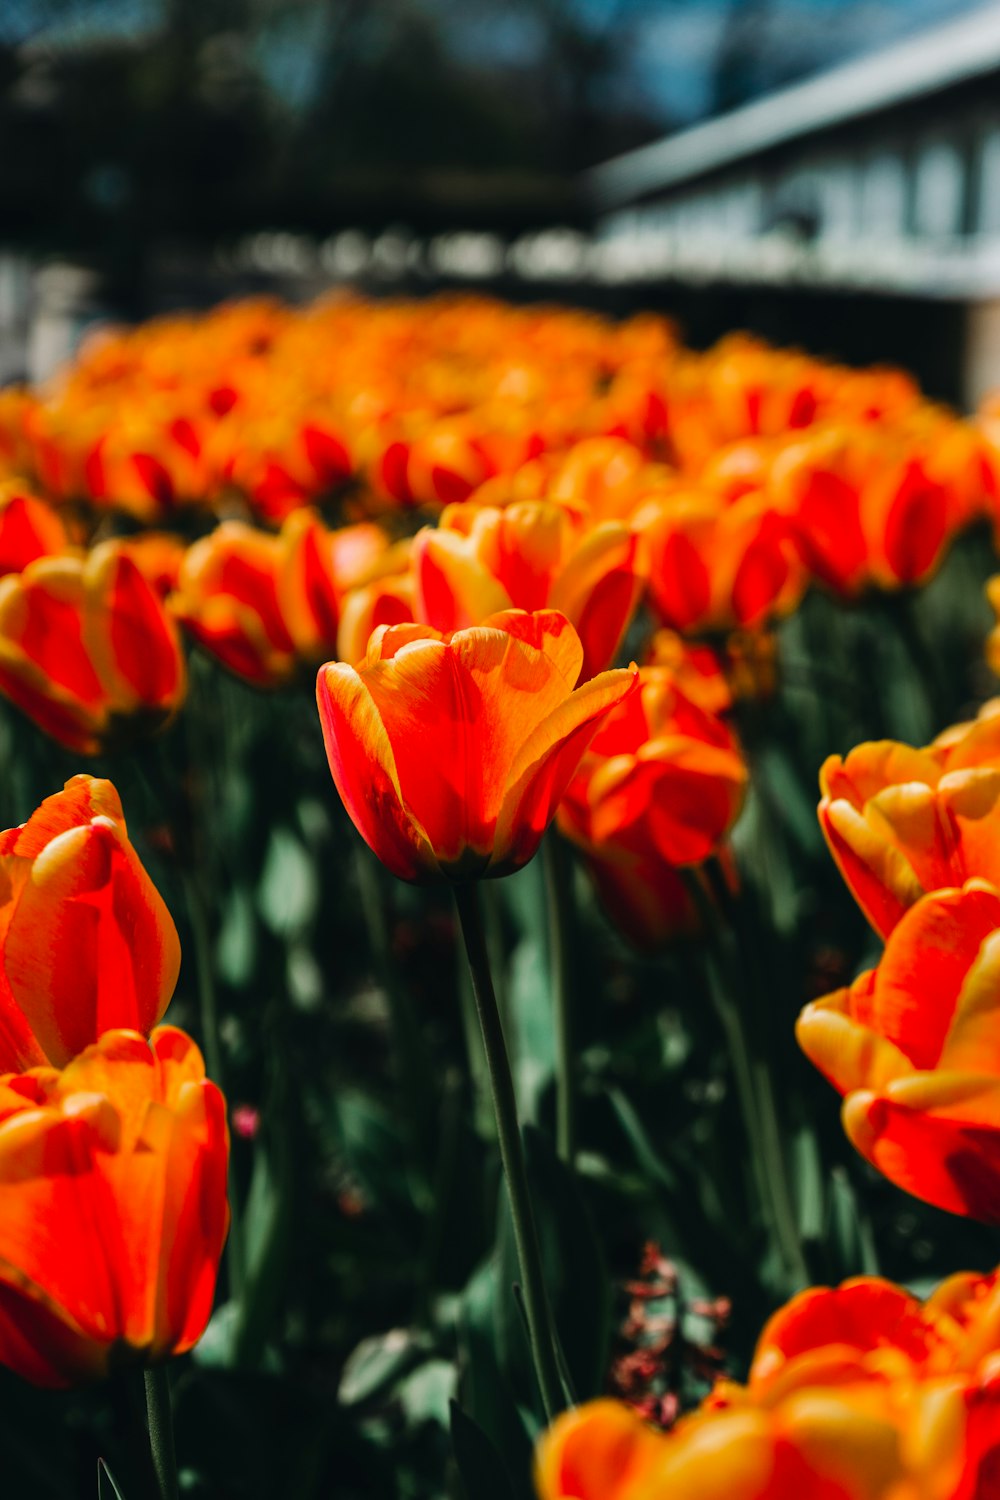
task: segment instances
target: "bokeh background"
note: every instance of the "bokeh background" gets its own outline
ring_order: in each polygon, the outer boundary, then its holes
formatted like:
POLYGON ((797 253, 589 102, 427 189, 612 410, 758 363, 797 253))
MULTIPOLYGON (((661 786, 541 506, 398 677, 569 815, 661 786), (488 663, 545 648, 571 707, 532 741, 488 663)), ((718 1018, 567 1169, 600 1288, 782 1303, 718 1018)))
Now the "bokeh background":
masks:
MULTIPOLYGON (((825 70, 907 42, 977 14, 987 26, 997 7, 952 0, 482 0, 473 7, 449 0, 122 0, 5 0, 0 24, 0 378, 44 377, 94 319, 140 316, 264 287, 301 299, 333 281, 363 282, 368 289, 473 283, 516 296, 556 295, 620 311, 645 304, 680 313, 689 340, 702 344, 737 324, 854 359, 895 358, 914 366, 934 394, 962 399, 964 330, 940 298, 940 278, 925 277, 914 303, 900 284, 862 317, 830 310, 830 297, 782 297, 790 277, 772 273, 762 297, 759 269, 722 280, 625 266, 591 275, 587 254, 602 211, 585 173, 602 162, 773 94, 825 70), (914 304, 926 312, 924 338, 913 335, 914 304), (928 330, 939 352, 927 357, 928 330)), ((869 116, 863 149, 877 149, 886 130, 881 116, 869 116)), ((796 234, 810 234, 810 206, 785 212, 796 234)), ((838 165, 828 155, 819 173, 832 183, 838 165)))

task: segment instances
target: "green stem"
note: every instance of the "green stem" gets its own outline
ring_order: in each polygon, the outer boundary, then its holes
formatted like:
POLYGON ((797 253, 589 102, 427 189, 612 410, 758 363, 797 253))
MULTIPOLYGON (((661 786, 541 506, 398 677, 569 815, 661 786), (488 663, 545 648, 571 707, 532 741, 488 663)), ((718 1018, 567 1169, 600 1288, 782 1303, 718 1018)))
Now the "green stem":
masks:
POLYGON ((719 894, 713 902, 697 870, 689 872, 687 883, 697 905, 711 945, 708 951, 709 991, 726 1039, 738 1100, 750 1148, 753 1178, 761 1208, 772 1232, 792 1291, 808 1285, 810 1277, 801 1243, 789 1183, 770 1069, 754 1044, 747 1027, 745 1009, 748 956, 737 951, 739 940, 738 925, 730 913, 732 899, 719 872, 708 866, 708 886, 714 884, 719 894), (721 973, 717 955, 724 955, 726 974, 721 973))
POLYGON ((161 1364, 145 1368, 144 1378, 148 1432, 153 1467, 157 1483, 158 1500, 180 1500, 172 1415, 169 1378, 166 1365, 161 1364))
MULTIPOLYGON (((219 1031, 219 1020, 214 975, 214 964, 206 905, 197 873, 185 864, 181 870, 194 949, 200 1029, 209 1075, 228 1100, 225 1062, 219 1031)), ((232 1159, 230 1154, 229 1185, 230 1226, 226 1247, 226 1261, 230 1297, 238 1303, 243 1292, 244 1274, 242 1219, 238 1196, 235 1187, 232 1159)))
POLYGON ((572 868, 566 856, 567 851, 554 830, 550 829, 543 842, 543 857, 547 892, 549 969, 552 992, 556 1055, 557 1125, 557 1148, 560 1159, 573 1168, 577 1148, 575 1066, 569 969, 569 945, 571 930, 572 868))
POLYGON ((533 1359, 546 1414, 550 1422, 565 1405, 556 1353, 557 1343, 553 1318, 544 1283, 539 1244, 531 1202, 512 1077, 490 972, 476 885, 455 885, 453 889, 470 970, 492 1093, 498 1140, 508 1193, 533 1359))

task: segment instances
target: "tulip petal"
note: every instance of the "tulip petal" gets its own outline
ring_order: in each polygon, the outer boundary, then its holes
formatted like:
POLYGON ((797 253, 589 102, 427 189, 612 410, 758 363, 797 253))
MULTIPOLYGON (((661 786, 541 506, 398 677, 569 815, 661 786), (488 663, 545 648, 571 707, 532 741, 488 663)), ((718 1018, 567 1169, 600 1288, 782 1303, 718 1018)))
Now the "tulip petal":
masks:
POLYGON ((637 669, 604 672, 581 687, 543 721, 524 742, 508 774, 508 788, 497 823, 493 865, 512 862, 515 868, 527 861, 535 851, 601 720, 631 693, 638 691, 639 677, 637 669))
POLYGON ((320 668, 317 679, 317 697, 326 752, 336 787, 357 830, 378 856, 398 877, 411 881, 438 869, 436 856, 418 820, 403 805, 392 747, 369 689, 353 666, 332 663, 320 668))

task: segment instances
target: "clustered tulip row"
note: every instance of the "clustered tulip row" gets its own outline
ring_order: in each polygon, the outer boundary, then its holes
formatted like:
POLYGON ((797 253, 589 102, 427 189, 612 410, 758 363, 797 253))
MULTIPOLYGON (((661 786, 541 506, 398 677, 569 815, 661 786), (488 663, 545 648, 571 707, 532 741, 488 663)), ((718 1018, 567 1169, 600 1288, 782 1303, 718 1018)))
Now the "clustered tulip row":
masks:
MULTIPOLYGON (((666 321, 639 316, 616 326, 592 315, 467 299, 375 304, 341 297, 298 312, 263 300, 100 335, 48 389, 0 395, 0 692, 59 745, 80 756, 129 751, 166 727, 182 707, 188 684, 184 638, 252 687, 288 691, 315 669, 321 731, 334 784, 357 831, 394 876, 452 887, 468 955, 506 1177, 528 1335, 547 1429, 537 1449, 536 1485, 542 1500, 847 1500, 988 1500, 1000 1476, 1000 1295, 994 1275, 955 1274, 924 1301, 875 1276, 800 1292, 765 1325, 745 1386, 726 1380, 669 1432, 654 1432, 621 1402, 570 1405, 539 1249, 512 1081, 479 912, 478 882, 521 870, 556 829, 579 852, 611 922, 640 951, 710 927, 739 880, 729 841, 752 779, 733 718, 742 652, 767 658, 766 627, 818 586, 843 603, 927 582, 958 532, 998 509, 1000 450, 994 413, 966 423, 926 402, 905 375, 849 371, 740 336, 700 355, 684 349, 666 321)), ((228 1221, 226 1104, 191 1038, 161 1021, 176 984, 181 952, 172 919, 130 844, 112 783, 80 774, 0 840, 0 1232, 0 1361, 40 1385, 71 1385, 131 1361, 152 1367, 194 1346, 208 1323, 228 1221)), ((843 1096, 846 1135, 883 1176, 925 1202, 991 1224, 1000 1214, 1000 699, 921 750, 889 740, 864 744, 822 766, 821 828, 848 886, 886 948, 877 967, 805 1007, 796 1030, 803 1051, 843 1096)), ((749 1098, 747 1120, 767 1131, 764 1104, 749 1098)))

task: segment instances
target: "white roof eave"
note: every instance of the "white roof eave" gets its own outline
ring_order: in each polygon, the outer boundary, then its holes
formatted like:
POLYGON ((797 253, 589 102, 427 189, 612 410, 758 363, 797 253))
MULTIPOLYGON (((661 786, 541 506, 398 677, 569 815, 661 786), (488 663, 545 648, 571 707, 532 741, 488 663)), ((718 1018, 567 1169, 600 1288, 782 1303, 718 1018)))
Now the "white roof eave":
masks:
POLYGON ((1000 6, 994 3, 957 20, 773 94, 724 115, 608 161, 584 174, 584 187, 593 202, 605 207, 628 202, 649 192, 674 186, 791 140, 911 100, 1000 69, 1000 6))

